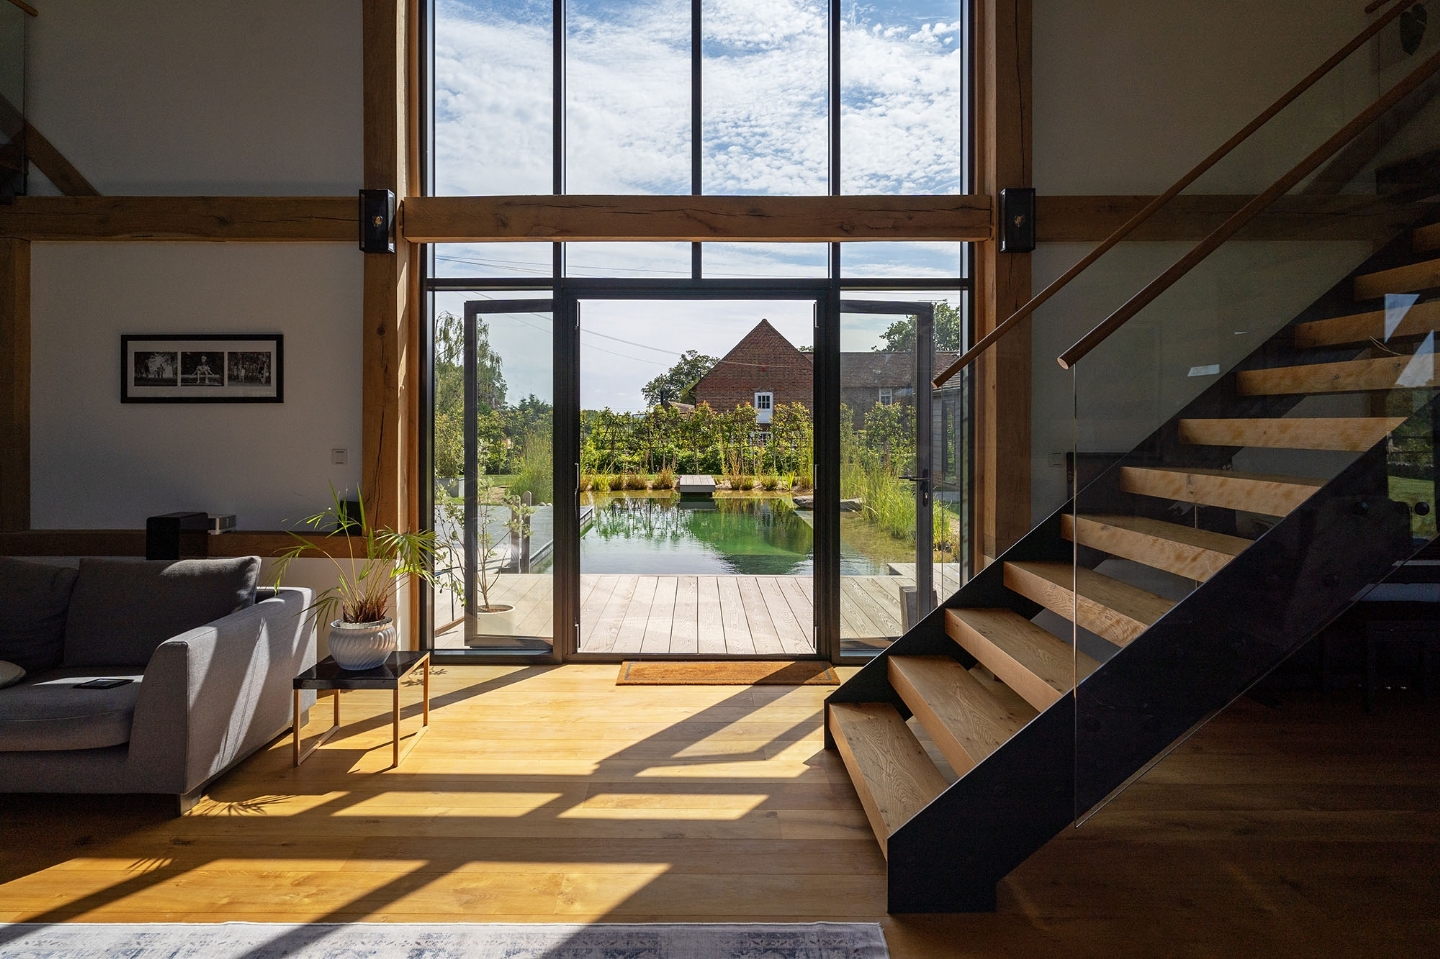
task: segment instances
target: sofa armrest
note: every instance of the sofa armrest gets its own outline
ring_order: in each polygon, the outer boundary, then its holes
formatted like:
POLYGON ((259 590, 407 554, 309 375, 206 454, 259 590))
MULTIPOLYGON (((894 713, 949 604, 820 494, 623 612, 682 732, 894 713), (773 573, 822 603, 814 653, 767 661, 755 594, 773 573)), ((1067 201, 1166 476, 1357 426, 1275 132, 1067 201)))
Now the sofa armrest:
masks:
POLYGON ((247 608, 167 640, 152 655, 136 705, 130 741, 129 762, 133 775, 157 791, 188 793, 260 747, 291 723, 293 678, 316 662, 316 641, 313 617, 304 613, 312 598, 308 589, 281 588, 247 608))

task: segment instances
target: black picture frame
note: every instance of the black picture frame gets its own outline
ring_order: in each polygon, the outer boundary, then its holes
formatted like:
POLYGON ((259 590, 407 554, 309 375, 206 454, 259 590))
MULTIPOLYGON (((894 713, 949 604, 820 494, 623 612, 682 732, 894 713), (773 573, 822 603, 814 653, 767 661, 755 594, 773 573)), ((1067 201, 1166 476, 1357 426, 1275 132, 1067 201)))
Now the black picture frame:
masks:
POLYGON ((283 335, 279 334, 122 334, 120 342, 121 403, 282 403, 284 399, 284 366, 283 335))

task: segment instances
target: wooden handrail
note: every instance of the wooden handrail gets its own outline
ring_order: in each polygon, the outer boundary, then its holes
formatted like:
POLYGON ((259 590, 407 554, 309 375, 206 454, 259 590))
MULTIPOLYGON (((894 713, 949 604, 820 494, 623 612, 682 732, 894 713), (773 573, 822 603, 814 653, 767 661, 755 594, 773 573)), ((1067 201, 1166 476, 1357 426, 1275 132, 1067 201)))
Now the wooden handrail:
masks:
POLYGON ((1263 192, 1259 194, 1193 249, 1059 356, 1057 360, 1062 369, 1069 369, 1165 291, 1279 197, 1285 194, 1440 69, 1440 52, 1437 52, 1263 192))
POLYGON ((9 0, 12 4, 23 11, 27 14, 33 17, 38 17, 38 11, 27 3, 22 0, 9 0))
POLYGON ((1368 15, 1373 13, 1377 10, 1389 3, 1393 2, 1393 0, 1373 0, 1364 7, 1364 13, 1368 15))
POLYGON ((1083 258, 974 344, 933 380, 934 388, 939 388, 982 353, 1035 311, 1200 177, 1379 32, 1402 14, 1404 4, 1392 9, 1372 23, 1288 91, 1164 192, 1157 196, 1083 258))

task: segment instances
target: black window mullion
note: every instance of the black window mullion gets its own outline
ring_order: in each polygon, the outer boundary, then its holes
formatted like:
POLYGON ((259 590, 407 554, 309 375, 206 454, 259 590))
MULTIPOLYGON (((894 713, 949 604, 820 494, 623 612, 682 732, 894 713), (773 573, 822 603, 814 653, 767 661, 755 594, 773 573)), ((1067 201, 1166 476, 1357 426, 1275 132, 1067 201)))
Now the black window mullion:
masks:
MULTIPOLYGON (((697 196, 702 194, 703 119, 702 110, 702 56, 703 52, 702 15, 703 0, 691 0, 691 194, 697 196)), ((698 241, 691 244, 691 276, 695 281, 702 278, 702 246, 698 241)))

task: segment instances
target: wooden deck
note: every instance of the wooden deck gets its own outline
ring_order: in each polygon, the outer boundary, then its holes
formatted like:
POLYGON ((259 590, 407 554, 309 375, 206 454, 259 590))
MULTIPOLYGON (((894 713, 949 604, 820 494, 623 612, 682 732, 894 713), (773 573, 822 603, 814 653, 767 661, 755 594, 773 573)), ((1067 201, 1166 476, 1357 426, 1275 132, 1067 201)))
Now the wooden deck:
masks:
MULTIPOLYGON (((810 576, 677 575, 581 575, 581 653, 733 655, 733 656, 814 654, 814 583, 810 576)), ((913 576, 842 576, 841 603, 841 642, 881 646, 901 634, 900 586, 913 586, 913 576)), ((552 578, 548 575, 501 574, 490 592, 491 603, 513 605, 515 611, 481 629, 487 632, 486 646, 506 646, 508 637, 553 637, 552 578)), ((464 648, 463 624, 451 624, 436 636, 436 648, 464 648)), ((437 604, 437 622, 447 625, 448 593, 437 604)))

